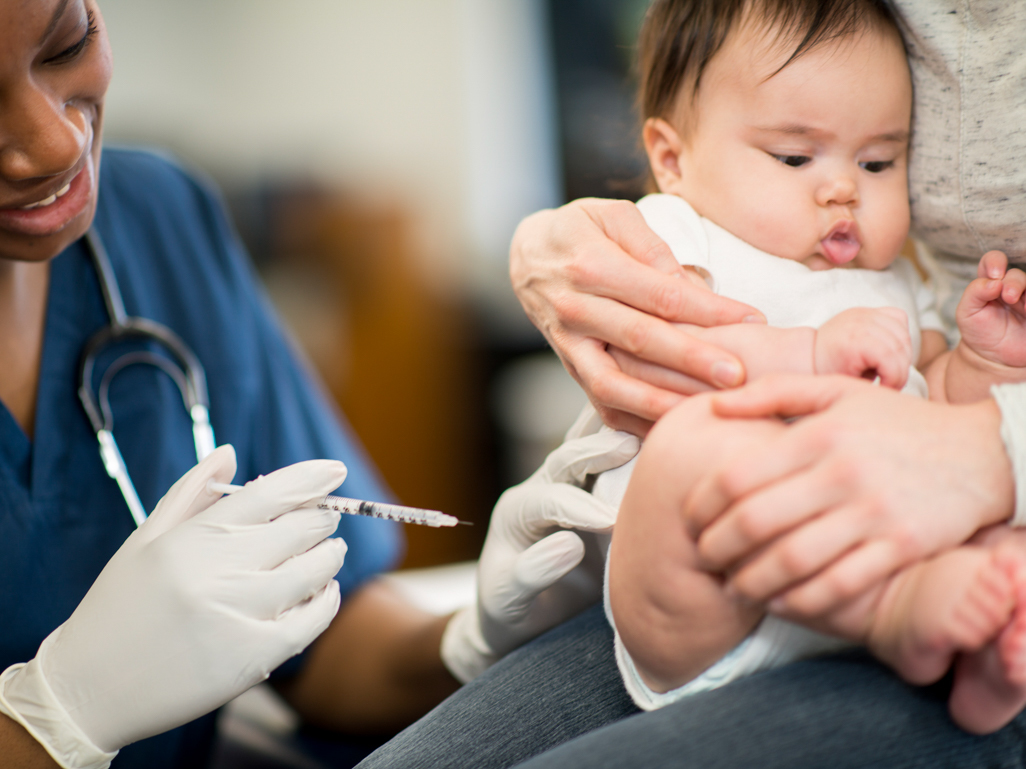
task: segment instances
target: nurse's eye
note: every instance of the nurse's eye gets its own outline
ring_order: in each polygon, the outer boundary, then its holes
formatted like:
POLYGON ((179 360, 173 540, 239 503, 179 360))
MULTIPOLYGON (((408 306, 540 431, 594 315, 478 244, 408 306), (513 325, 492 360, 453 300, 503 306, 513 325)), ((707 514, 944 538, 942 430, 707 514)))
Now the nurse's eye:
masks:
POLYGON ((796 168, 802 166, 811 161, 811 158, 807 156, 795 155, 773 155, 774 158, 785 165, 796 168))
POLYGON ((859 164, 863 169, 870 173, 879 173, 890 168, 894 165, 894 161, 866 161, 859 164))
POLYGON ((44 60, 44 64, 61 64, 69 62, 78 57, 85 49, 90 41, 98 32, 93 12, 89 11, 87 15, 87 28, 82 38, 72 45, 55 55, 44 60))

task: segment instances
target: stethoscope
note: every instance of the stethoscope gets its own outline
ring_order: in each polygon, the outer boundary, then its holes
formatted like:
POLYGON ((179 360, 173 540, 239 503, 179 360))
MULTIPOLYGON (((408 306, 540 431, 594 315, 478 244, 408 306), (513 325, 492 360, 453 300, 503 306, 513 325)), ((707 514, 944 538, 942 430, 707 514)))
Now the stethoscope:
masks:
POLYGON ((118 284, 105 248, 95 228, 91 228, 83 238, 96 269, 110 323, 90 337, 82 352, 79 369, 79 397, 98 439, 101 458, 108 475, 116 481, 138 527, 147 517, 113 434, 113 416, 109 399, 110 385, 116 375, 127 367, 138 364, 154 366, 167 374, 177 386, 192 420, 197 460, 201 460, 213 451, 216 445, 209 419, 209 403, 204 369, 197 357, 178 335, 165 326, 149 319, 127 315, 118 284), (147 350, 135 350, 119 356, 104 370, 95 394, 93 389, 94 369, 98 355, 106 348, 127 340, 155 342, 167 351, 169 358, 147 350))

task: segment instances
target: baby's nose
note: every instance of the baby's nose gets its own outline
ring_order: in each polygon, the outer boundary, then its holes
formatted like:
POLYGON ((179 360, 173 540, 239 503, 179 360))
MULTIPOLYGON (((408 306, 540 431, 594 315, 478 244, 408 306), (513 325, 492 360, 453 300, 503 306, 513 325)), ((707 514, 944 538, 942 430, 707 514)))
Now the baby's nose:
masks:
POLYGON ((822 184, 817 191, 817 203, 822 206, 835 205, 854 205, 858 203, 858 186, 850 174, 844 173, 839 173, 833 175, 822 184))

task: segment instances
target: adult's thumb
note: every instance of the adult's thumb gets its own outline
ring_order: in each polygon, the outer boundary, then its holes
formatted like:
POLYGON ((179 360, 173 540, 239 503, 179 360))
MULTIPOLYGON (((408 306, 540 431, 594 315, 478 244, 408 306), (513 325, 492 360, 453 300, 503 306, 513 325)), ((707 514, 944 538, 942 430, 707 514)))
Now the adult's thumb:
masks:
POLYGON ((722 417, 741 418, 790 417, 803 416, 823 411, 845 396, 863 388, 872 386, 869 382, 850 376, 830 375, 773 374, 761 378, 752 383, 736 389, 717 393, 712 398, 713 412, 722 417))
POLYGON ((526 603, 531 601, 540 593, 557 582, 576 567, 583 558, 585 550, 584 543, 578 535, 570 531, 559 531, 540 540, 518 556, 514 569, 514 575, 522 590, 520 598, 526 603))
POLYGON ((555 483, 566 483, 581 486, 588 475, 598 474, 623 465, 639 453, 640 443, 636 436, 624 432, 614 431, 603 431, 566 442, 547 457, 543 467, 545 474, 555 483))
POLYGON ((236 456, 233 446, 226 444, 216 449, 179 479, 158 503, 155 509, 140 529, 151 539, 156 537, 206 509, 221 497, 220 492, 212 492, 206 486, 211 479, 221 483, 230 483, 236 472, 236 456))

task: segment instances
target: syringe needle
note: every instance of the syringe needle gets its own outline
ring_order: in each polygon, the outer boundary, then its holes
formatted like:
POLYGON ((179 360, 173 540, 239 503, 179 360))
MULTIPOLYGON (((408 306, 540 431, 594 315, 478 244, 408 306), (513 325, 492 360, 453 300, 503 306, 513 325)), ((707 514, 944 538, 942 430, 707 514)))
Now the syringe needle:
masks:
MULTIPOLYGON (((458 524, 473 525, 469 522, 461 521, 455 517, 436 510, 430 510, 386 503, 375 502, 328 495, 318 506, 335 510, 345 514, 360 515, 432 527, 452 527, 458 524)), ((209 490, 216 493, 231 494, 241 490, 243 486, 232 484, 218 483, 212 480, 206 485, 209 490)))

